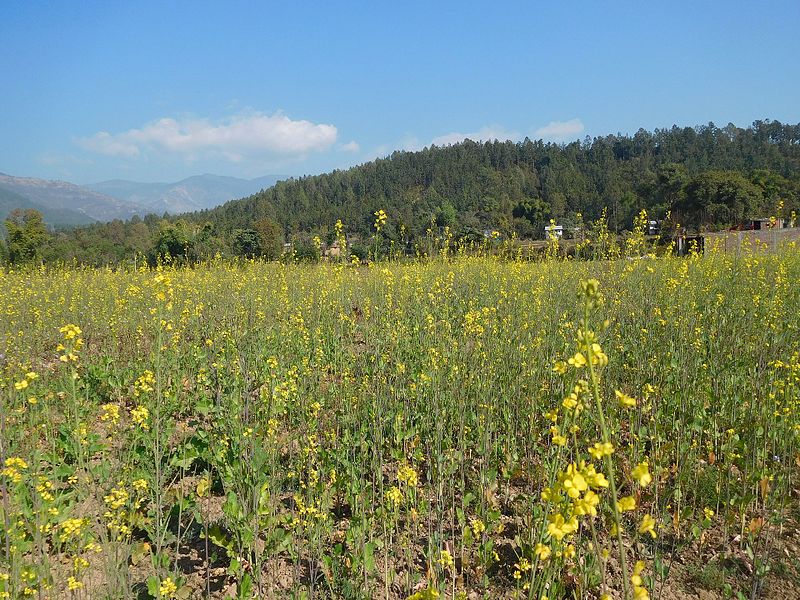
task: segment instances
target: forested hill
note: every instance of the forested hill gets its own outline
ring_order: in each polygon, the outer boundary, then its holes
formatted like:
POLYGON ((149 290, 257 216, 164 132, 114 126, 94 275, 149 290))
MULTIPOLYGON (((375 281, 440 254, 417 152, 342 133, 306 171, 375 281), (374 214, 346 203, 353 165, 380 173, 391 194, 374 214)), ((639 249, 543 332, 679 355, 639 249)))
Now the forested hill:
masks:
MULTIPOLYGON (((737 173, 714 173, 743 190, 734 190, 754 204, 752 210, 768 210, 771 206, 759 206, 758 187, 767 203, 780 194, 788 204, 797 203, 800 186, 800 125, 784 125, 778 122, 757 122, 750 128, 703 126, 637 132, 634 136, 609 136, 563 145, 531 141, 478 143, 469 141, 446 147, 431 147, 418 152, 395 152, 391 156, 344 171, 284 181, 252 197, 192 215, 191 219, 211 222, 223 231, 244 227, 264 216, 278 221, 288 233, 332 227, 340 218, 350 231, 370 235, 375 211, 384 209, 393 223, 404 225, 413 237, 424 232, 433 217, 460 230, 491 228, 524 236, 538 236, 549 219, 571 219, 576 212, 595 220, 606 206, 611 229, 629 227, 634 214, 644 207, 659 217, 683 199, 686 186, 695 178, 710 171, 737 173)), ((720 214, 720 221, 739 216, 720 214)))
POLYGON ((480 236, 486 228, 525 238, 541 238, 544 225, 552 218, 566 225, 578 219, 596 220, 605 208, 611 230, 629 229, 634 215, 644 207, 652 217, 663 217, 669 210, 683 224, 694 228, 731 226, 748 218, 773 215, 782 202, 784 217, 800 207, 800 126, 759 120, 748 128, 705 126, 639 131, 634 135, 611 135, 563 145, 538 141, 477 143, 469 141, 446 147, 430 147, 418 152, 395 152, 391 156, 343 171, 283 181, 253 196, 212 209, 163 220, 157 217, 93 226, 59 234, 52 242, 50 256, 102 263, 131 255, 135 251, 158 251, 191 245, 195 253, 259 253, 259 230, 263 236, 265 223, 274 225, 267 235, 295 239, 318 235, 324 241, 331 241, 335 222, 342 220, 347 236, 364 238, 373 234, 374 213, 382 209, 389 215, 384 237, 414 241, 425 234, 433 219, 438 226, 448 225, 455 236, 480 236))

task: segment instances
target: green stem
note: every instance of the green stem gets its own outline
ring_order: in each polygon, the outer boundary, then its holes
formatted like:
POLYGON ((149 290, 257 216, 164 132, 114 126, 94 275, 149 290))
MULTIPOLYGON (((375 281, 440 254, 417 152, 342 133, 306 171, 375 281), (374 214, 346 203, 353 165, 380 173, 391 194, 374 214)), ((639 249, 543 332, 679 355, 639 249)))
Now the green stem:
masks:
MULTIPOLYGON (((612 499, 613 511, 620 556, 620 565, 622 571, 624 598, 629 598, 628 575, 625 550, 623 544, 614 468, 611 456, 607 454, 604 461, 608 476, 612 499)), ((594 356, 590 340, 586 343, 587 355, 587 360, 592 387, 592 392, 596 405, 601 431, 602 440, 604 444, 610 442, 610 437, 606 423, 599 388, 599 377, 595 370, 593 363, 594 356)), ((584 311, 584 325, 585 334, 588 334, 589 314, 589 305, 587 301, 584 311)))

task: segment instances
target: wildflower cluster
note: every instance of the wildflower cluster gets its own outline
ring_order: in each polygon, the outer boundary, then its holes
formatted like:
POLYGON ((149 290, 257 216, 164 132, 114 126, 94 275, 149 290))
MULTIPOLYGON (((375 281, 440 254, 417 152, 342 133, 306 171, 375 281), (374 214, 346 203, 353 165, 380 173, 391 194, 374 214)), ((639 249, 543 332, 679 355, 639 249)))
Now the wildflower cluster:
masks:
POLYGON ((347 239, 346 235, 344 231, 344 226, 340 218, 336 223, 334 227, 334 231, 337 244, 338 244, 339 252, 338 256, 340 257, 347 256, 347 239))
POLYGON ((58 329, 63 337, 62 341, 57 345, 56 350, 60 353, 59 360, 65 363, 73 362, 78 362, 78 354, 83 345, 83 340, 81 336, 82 330, 76 325, 72 324, 68 324, 58 329))
POLYGON ((120 542, 130 538, 135 525, 143 523, 144 516, 141 511, 146 498, 147 484, 143 478, 133 482, 132 486, 133 490, 129 490, 125 482, 120 480, 103 498, 106 508, 103 516, 106 520, 106 526, 112 539, 120 542))
POLYGON ((145 370, 141 376, 137 378, 134 384, 134 396, 138 398, 153 391, 156 381, 155 374, 149 370, 145 370))
POLYGON ((24 377, 18 381, 14 383, 15 390, 20 391, 26 390, 30 385, 34 381, 38 378, 38 374, 34 372, 27 372, 24 377))
POLYGON ((387 223, 388 217, 386 213, 383 209, 380 209, 374 213, 375 218, 374 225, 376 232, 380 233, 387 223))
POLYGON ((80 537, 88 523, 88 519, 84 518, 70 518, 72 519, 67 519, 60 524, 59 529, 59 540, 61 543, 65 543, 72 539, 80 537))
POLYGON ((176 591, 177 593, 178 588, 176 584, 171 577, 166 577, 160 584, 158 590, 159 594, 159 598, 167 598, 169 599, 174 598, 176 591))
MULTIPOLYGON (((637 502, 633 496, 618 497, 613 457, 616 448, 611 440, 608 418, 612 412, 600 392, 601 370, 609 365, 609 360, 600 343, 598 335, 591 327, 591 311, 604 303, 597 280, 587 280, 580 285, 585 313, 576 334, 576 352, 565 361, 557 361, 553 370, 564 377, 574 370, 575 374, 588 372, 588 378, 578 378, 571 391, 560 403, 566 414, 566 423, 572 442, 571 453, 578 459, 570 462, 557 472, 555 484, 544 489, 541 497, 548 511, 545 539, 537 543, 534 554, 539 561, 547 561, 554 552, 559 556, 575 555, 575 547, 570 545, 568 550, 563 547, 564 541, 575 535, 584 522, 596 537, 595 518, 601 515, 605 505, 605 515, 610 518, 609 532, 617 537, 621 568, 626 579, 626 554, 622 536, 622 513, 636 510, 637 502), (583 410, 589 411, 596 423, 600 439, 582 445, 579 440, 580 428, 575 422, 583 410)), ((555 424, 550 426, 551 441, 555 447, 567 446, 569 439, 558 429, 559 408, 547 412, 546 417, 555 424)), ((644 487, 652 481, 646 461, 638 464, 631 472, 631 477, 644 487)), ((638 528, 638 533, 656 537, 656 524, 651 515, 645 514, 638 528)), ((640 560, 636 565, 634 592, 637 599, 647 598, 647 590, 642 586, 640 575, 643 565, 640 560)), ((636 407, 637 403, 635 399, 617 389, 615 395, 617 403, 624 409, 636 407)), ((602 565, 602 578, 605 582, 605 566, 608 555, 592 544, 592 551, 597 554, 597 563, 602 565)))
MULTIPOLYGON (((470 257, 450 231, 433 223, 423 261, 360 262, 315 265, 257 261, 152 267, 0 271, 7 295, 0 299, 0 431, 0 598, 132 597, 142 592, 153 598, 206 597, 206 574, 221 576, 243 597, 301 597, 315 595, 420 598, 657 598, 689 569, 667 569, 679 559, 688 563, 717 552, 732 553, 752 575, 747 588, 728 577, 735 594, 769 590, 797 572, 788 562, 775 569, 774 557, 790 554, 800 435, 800 300, 794 284, 800 274, 798 250, 730 256, 698 252, 689 257, 607 261, 561 260, 572 241, 558 247, 558 261, 521 261, 512 249, 513 238, 486 233, 478 243, 487 254, 470 257), (79 317, 81 322, 57 334, 63 348, 50 353, 58 327, 79 317), (77 347, 90 330, 96 352, 77 347)), ((587 229, 583 251, 612 258, 643 253, 605 228, 587 229)), ((388 217, 373 238, 377 257, 390 246, 388 217)), ((407 240, 398 221, 396 242, 407 240)))
POLYGON ((102 422, 106 422, 114 426, 118 424, 120 419, 120 405, 113 403, 106 403, 100 406, 102 413, 101 411, 100 419, 102 422))
POLYGON ((8 478, 13 483, 20 483, 23 478, 23 473, 28 469, 28 465, 26 461, 19 457, 9 457, 4 462, 4 468, 0 471, 0 475, 8 478))
POLYGON ((327 518, 326 513, 320 509, 319 502, 313 501, 308 504, 300 494, 295 494, 293 497, 296 507, 297 516, 292 521, 293 527, 302 526, 306 527, 311 526, 318 522, 323 521, 327 518))
POLYGON ((174 293, 174 288, 172 284, 172 279, 168 274, 161 272, 156 275, 152 280, 151 284, 155 297, 159 302, 166 303, 167 308, 170 309, 172 304, 172 300, 174 293))

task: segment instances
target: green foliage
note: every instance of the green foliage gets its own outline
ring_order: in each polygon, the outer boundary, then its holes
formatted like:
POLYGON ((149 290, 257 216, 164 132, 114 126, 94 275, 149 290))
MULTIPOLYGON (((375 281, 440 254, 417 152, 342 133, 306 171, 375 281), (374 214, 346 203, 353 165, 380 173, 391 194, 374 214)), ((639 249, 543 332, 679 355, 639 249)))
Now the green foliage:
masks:
POLYGON ((764 199, 761 189, 738 172, 726 171, 709 171, 698 175, 690 180, 683 190, 683 197, 675 204, 678 219, 682 219, 688 224, 695 227, 712 224, 717 225, 736 225, 747 219, 759 216, 764 207, 764 199))
POLYGON ((317 262, 321 257, 319 246, 315 242, 314 240, 306 236, 304 236, 296 241, 293 248, 293 252, 295 260, 303 262, 317 262))
POLYGON ((678 163, 667 163, 660 166, 656 171, 656 177, 654 193, 654 197, 658 202, 660 207, 664 207, 669 208, 677 205, 682 199, 682 195, 685 187, 688 181, 688 175, 685 165, 678 163))
POLYGON ((606 209, 607 226, 612 234, 630 229, 639 210, 645 208, 652 219, 664 218, 669 210, 682 214, 680 223, 703 229, 736 224, 739 220, 773 215, 780 201, 784 217, 800 209, 800 126, 759 120, 749 128, 706 126, 639 131, 632 136, 613 135, 562 145, 540 141, 465 143, 400 153, 343 171, 282 181, 256 195, 210 210, 162 219, 156 217, 89 226, 58 234, 44 260, 72 260, 94 264, 119 262, 144 251, 192 261, 192 257, 253 251, 234 245, 234 231, 255 230, 259 233, 260 255, 272 260, 281 256, 283 240, 293 242, 315 235, 329 242, 336 222, 341 219, 348 237, 367 245, 374 232, 374 212, 383 209, 388 217, 383 241, 395 240, 395 250, 425 243, 432 220, 437 227, 448 227, 454 239, 479 240, 484 230, 499 230, 506 236, 541 238, 550 218, 566 225, 580 214, 586 222, 595 222, 606 209), (210 223, 214 234, 206 237, 203 249, 198 243, 198 228, 210 223))
MULTIPOLYGON (((789 564, 779 576, 777 557, 793 556, 800 422, 799 250, 789 247, 777 253, 714 254, 624 260, 519 262, 472 256, 365 265, 212 261, 186 267, 13 269, 4 274, 0 327, 0 488, 0 591, 13 597, 184 598, 227 596, 270 598, 407 598, 416 594, 444 597, 624 597, 620 548, 627 549, 629 581, 655 598, 679 587, 739 585, 745 571, 766 598, 797 571, 789 564), (730 576, 697 565, 727 565, 726 555, 738 561, 730 576)), ((641 255, 640 236, 620 249, 607 240, 605 256, 641 255)), ((187 229, 196 253, 198 241, 213 228, 187 229)))
MULTIPOLYGON (((645 560, 641 579, 654 599, 669 585, 737 585, 736 573, 750 572, 767 598, 778 588, 776 558, 793 544, 800 397, 796 282, 800 274, 800 254, 788 247, 781 252, 604 261, 517 262, 472 256, 375 265, 273 263, 162 265, 154 272, 133 268, 12 270, 5 273, 1 323, 0 462, 0 541, 1 593, 58 597, 202 597, 222 579, 238 597, 406 598, 422 592, 442 597, 600 597, 605 585, 621 598, 624 582, 600 551, 628 548, 628 573, 645 560), (569 467, 602 469, 590 449, 613 444, 603 459, 607 479, 618 491, 592 483, 600 502, 594 515, 589 495, 570 496, 566 484, 569 467), (734 556, 741 566, 726 575, 698 564, 712 554, 734 556), (555 511, 581 519, 578 529, 568 533, 555 511), (614 518, 614 493, 632 507, 614 518), (654 518, 654 536, 639 530, 645 516, 654 518), (612 520, 624 542, 613 541, 612 520)), ((607 246, 607 256, 642 253, 636 237, 622 249, 607 246)), ((195 247, 210 228, 187 231, 195 247)))
POLYGON ((438 225, 442 227, 446 226, 451 227, 455 225, 457 221, 457 212, 454 206, 448 201, 444 201, 437 212, 436 220, 438 225))
POLYGON ((250 258, 255 258, 261 254, 261 248, 259 235, 257 231, 253 229, 237 229, 233 231, 232 250, 235 256, 250 258))
POLYGON ((175 223, 162 222, 154 245, 150 253, 150 258, 151 262, 155 262, 161 259, 166 260, 179 260, 188 261, 191 250, 191 237, 186 223, 179 221, 175 223))
MULTIPOLYGON (((147 253, 148 260, 152 266, 160 261, 173 263, 188 264, 212 258, 218 253, 225 248, 224 241, 217 237, 214 223, 206 222, 201 225, 182 219, 174 222, 163 220, 158 224, 158 231, 154 241, 147 253)), ((248 249, 241 245, 238 249, 244 252, 248 249)), ((253 243, 257 243, 257 237, 253 236, 253 243)), ((239 242, 244 244, 245 240, 239 242)))
POLYGON ((276 222, 269 218, 265 217, 256 221, 253 226, 258 235, 258 239, 261 256, 268 260, 276 260, 283 254, 283 232, 281 226, 276 222))
POLYGON ((34 262, 40 258, 43 248, 49 237, 40 212, 34 209, 18 209, 13 211, 5 221, 5 226, 8 234, 7 245, 7 252, 9 261, 14 264, 24 264, 34 262))

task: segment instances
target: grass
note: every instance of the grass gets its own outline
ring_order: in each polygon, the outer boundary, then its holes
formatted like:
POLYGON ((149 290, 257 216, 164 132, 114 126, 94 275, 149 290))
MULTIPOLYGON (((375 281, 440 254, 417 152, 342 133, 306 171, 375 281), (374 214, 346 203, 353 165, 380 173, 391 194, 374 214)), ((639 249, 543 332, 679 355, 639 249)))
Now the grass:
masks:
POLYGON ((113 270, 71 268, 1 274, 0 331, 3 365, 0 404, 0 597, 87 598, 291 597, 296 598, 572 597, 655 596, 669 583, 653 568, 688 549, 708 553, 711 534, 729 550, 748 554, 755 569, 767 561, 796 501, 790 494, 798 472, 800 253, 789 248, 781 252, 588 262, 564 261, 520 262, 471 257, 361 266, 212 263, 189 269, 113 270))
POLYGON ((690 573, 689 580, 693 585, 698 586, 707 590, 712 590, 722 592, 724 591, 727 580, 731 573, 721 565, 716 563, 693 567, 690 573))

